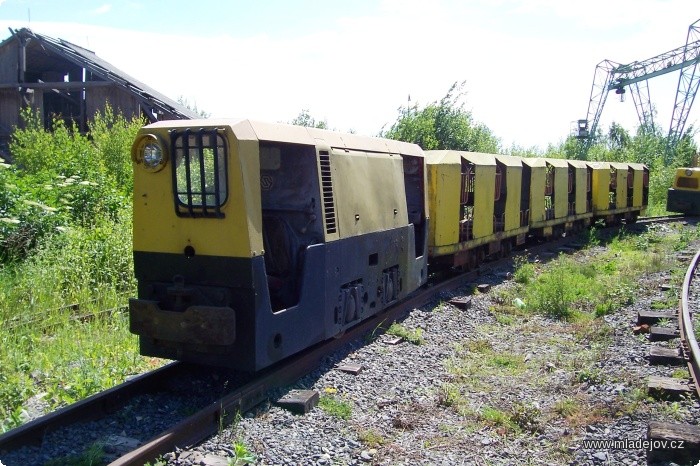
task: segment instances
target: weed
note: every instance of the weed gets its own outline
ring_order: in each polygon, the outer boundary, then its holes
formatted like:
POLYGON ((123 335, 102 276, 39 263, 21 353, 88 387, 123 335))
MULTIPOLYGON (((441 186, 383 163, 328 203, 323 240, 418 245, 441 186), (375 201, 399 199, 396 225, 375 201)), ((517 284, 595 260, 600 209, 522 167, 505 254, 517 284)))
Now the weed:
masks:
POLYGON ((379 334, 383 328, 385 321, 382 321, 370 332, 365 335, 364 339, 366 344, 372 343, 372 342, 376 340, 379 334))
POLYGON ((603 226, 601 222, 596 222, 596 224, 592 226, 585 232, 584 239, 587 247, 590 248, 598 246, 601 244, 601 241, 599 233, 599 229, 603 226))
POLYGON ((255 463, 257 460, 256 456, 251 452, 247 446, 243 441, 239 439, 232 443, 233 457, 228 460, 229 466, 243 466, 249 464, 255 463))
POLYGON ((386 333, 392 335, 402 338, 407 341, 415 345, 422 345, 425 341, 422 335, 422 329, 418 328, 411 330, 407 328, 401 324, 394 322, 389 328, 386 333))
POLYGON ((672 321, 670 319, 666 318, 662 318, 661 320, 660 318, 656 324, 656 326, 661 327, 669 327, 672 325, 672 321))
POLYGON ((468 351, 476 353, 486 353, 494 350, 491 344, 488 340, 479 339, 468 342, 468 351))
POLYGON ((153 463, 149 462, 144 463, 144 466, 167 466, 167 461, 166 461, 160 457, 155 460, 154 461, 153 463))
POLYGON ((486 360, 486 364, 497 367, 500 367, 508 369, 517 369, 522 367, 524 363, 522 357, 516 354, 505 353, 503 354, 495 354, 486 360))
POLYGON ((361 442, 369 447, 377 447, 382 445, 386 443, 387 439, 383 437, 380 433, 373 429, 369 428, 369 429, 358 431, 358 438, 361 442))
POLYGON ((319 401, 319 407, 330 416, 336 417, 345 420, 350 418, 352 411, 351 405, 347 402, 336 398, 336 397, 328 395, 321 395, 319 401))
POLYGON ((600 303, 595 304, 595 317, 601 317, 613 313, 617 307, 614 302, 608 301, 600 303))
POLYGON ((565 398, 560 400, 557 400, 554 407, 554 411, 563 417, 567 418, 572 416, 578 412, 580 408, 579 402, 572 398, 565 398))
POLYGON ((448 407, 455 406, 461 398, 460 389, 456 384, 450 383, 444 383, 438 390, 437 397, 437 401, 438 405, 448 407))
POLYGON ((479 414, 479 419, 488 425, 496 427, 503 427, 510 431, 518 429, 516 425, 509 414, 499 409, 487 406, 482 409, 479 414))
POLYGON ((85 451, 81 454, 77 455, 72 455, 47 461, 44 465, 47 466, 98 466, 103 464, 103 459, 105 455, 103 443, 94 443, 85 451))
POLYGON ((542 430, 539 419, 541 415, 540 409, 531 404, 525 404, 517 403, 512 407, 511 421, 522 430, 534 433, 539 432, 542 430))
POLYGON ((668 416, 678 421, 683 419, 682 407, 680 403, 676 401, 671 402, 661 403, 660 408, 660 412, 667 416, 668 416))
POLYGON ((591 385, 597 385, 601 384, 604 380, 604 375, 598 369, 594 368, 588 368, 575 372, 575 381, 579 383, 587 383, 591 385))
POLYGON ((495 318, 498 323, 502 325, 506 325, 508 326, 513 325, 517 322, 513 316, 505 314, 497 314, 496 313, 495 318))
POLYGON ((530 283, 535 277, 536 271, 534 265, 528 262, 526 256, 519 256, 514 259, 514 272, 513 277, 516 282, 524 285, 530 283))

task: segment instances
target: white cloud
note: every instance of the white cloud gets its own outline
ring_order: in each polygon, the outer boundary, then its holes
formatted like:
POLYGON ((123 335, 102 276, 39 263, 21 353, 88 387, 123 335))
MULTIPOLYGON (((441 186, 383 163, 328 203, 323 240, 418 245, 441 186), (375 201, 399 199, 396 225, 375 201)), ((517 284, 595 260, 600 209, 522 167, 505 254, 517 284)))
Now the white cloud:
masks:
MULTIPOLYGON (((426 104, 442 97, 453 82, 466 80, 466 107, 509 145, 512 141, 524 146, 553 144, 566 137, 571 121, 585 117, 595 65, 606 57, 621 62, 647 58, 683 44, 689 20, 670 13, 691 4, 686 0, 659 3, 651 0, 622 0, 630 8, 617 24, 603 13, 602 0, 592 0, 598 7, 580 4, 573 10, 568 3, 550 0, 499 0, 496 17, 485 20, 460 2, 435 2, 386 0, 377 16, 357 16, 341 18, 334 23, 294 37, 277 38, 263 33, 243 38, 226 35, 204 37, 188 36, 186 32, 175 34, 159 34, 72 24, 33 23, 34 31, 87 46, 102 58, 173 99, 183 96, 191 103, 217 117, 246 117, 271 121, 289 121, 306 107, 316 119, 326 119, 331 127, 372 135, 397 118, 396 110, 411 95, 412 103, 426 104), (541 11, 551 12, 565 27, 583 32, 554 39, 545 30, 552 25, 537 23, 541 11), (601 37, 601 31, 622 31, 618 40, 601 37), (632 6, 641 3, 652 12, 646 16, 632 6), (515 21, 520 29, 510 26, 515 21)), ((667 128, 676 84, 657 81, 650 84, 662 127, 667 128)), ((602 117, 604 125, 615 119, 631 129, 636 125, 636 115, 630 98, 622 107, 611 94, 602 117)), ((0 30, 13 25, 0 21, 0 30)), ((694 108, 689 124, 699 114, 694 108)))
POLYGON ((93 14, 97 15, 101 15, 106 14, 110 12, 112 8, 112 4, 103 4, 103 5, 94 10, 93 9, 93 14))

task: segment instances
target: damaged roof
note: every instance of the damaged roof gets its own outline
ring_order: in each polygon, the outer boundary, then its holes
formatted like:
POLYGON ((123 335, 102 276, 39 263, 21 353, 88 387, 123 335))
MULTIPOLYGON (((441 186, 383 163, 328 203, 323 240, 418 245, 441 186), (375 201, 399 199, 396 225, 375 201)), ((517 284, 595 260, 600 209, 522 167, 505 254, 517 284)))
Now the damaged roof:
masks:
POLYGON ((43 57, 31 56, 31 62, 40 64, 44 61, 49 69, 57 56, 74 64, 80 68, 84 68, 95 76, 123 88, 141 100, 144 106, 184 119, 200 118, 198 114, 179 103, 169 98, 117 68, 99 57, 92 51, 71 43, 62 39, 57 39, 44 35, 36 33, 27 28, 16 30, 10 29, 11 37, 0 43, 0 50, 12 41, 17 40, 26 42, 36 40, 46 53, 43 57))

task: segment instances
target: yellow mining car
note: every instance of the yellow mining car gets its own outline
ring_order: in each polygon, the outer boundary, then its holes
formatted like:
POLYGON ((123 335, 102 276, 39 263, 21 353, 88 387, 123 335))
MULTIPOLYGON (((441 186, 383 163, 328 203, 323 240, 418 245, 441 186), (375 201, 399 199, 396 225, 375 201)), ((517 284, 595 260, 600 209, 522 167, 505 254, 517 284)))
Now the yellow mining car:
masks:
POLYGON ((522 163, 520 158, 461 151, 425 151, 429 184, 429 205, 431 221, 429 231, 429 253, 432 263, 456 267, 473 267, 489 255, 508 251, 519 238, 523 239, 528 230, 525 220, 527 208, 521 204, 522 188, 522 163))
POLYGON ((615 223, 624 220, 634 222, 641 213, 645 210, 648 203, 648 168, 642 164, 635 164, 612 162, 589 162, 592 172, 592 202, 594 217, 603 219, 609 223, 615 223))

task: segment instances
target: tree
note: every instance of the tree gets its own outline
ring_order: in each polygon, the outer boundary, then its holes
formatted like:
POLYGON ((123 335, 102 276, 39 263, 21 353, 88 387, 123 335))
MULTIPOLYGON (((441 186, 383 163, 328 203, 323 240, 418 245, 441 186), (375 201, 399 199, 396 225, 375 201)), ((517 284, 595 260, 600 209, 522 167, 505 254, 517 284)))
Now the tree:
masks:
POLYGON ((290 124, 299 126, 310 127, 321 129, 329 129, 328 125, 326 120, 318 121, 311 116, 308 109, 302 109, 298 116, 289 122, 290 124))
POLYGON ((444 97, 438 102, 434 102, 421 109, 417 104, 410 106, 400 107, 398 119, 388 131, 381 131, 379 136, 418 144, 425 150, 439 150, 443 149, 497 153, 500 147, 500 140, 496 138, 488 127, 475 121, 470 111, 465 110, 463 99, 466 93, 462 91, 465 82, 459 83, 455 82, 444 97))
POLYGON ((196 102, 192 104, 189 103, 188 99, 181 95, 178 99, 178 103, 197 114, 201 118, 208 118, 212 115, 210 113, 203 110, 199 110, 197 106, 196 102))

